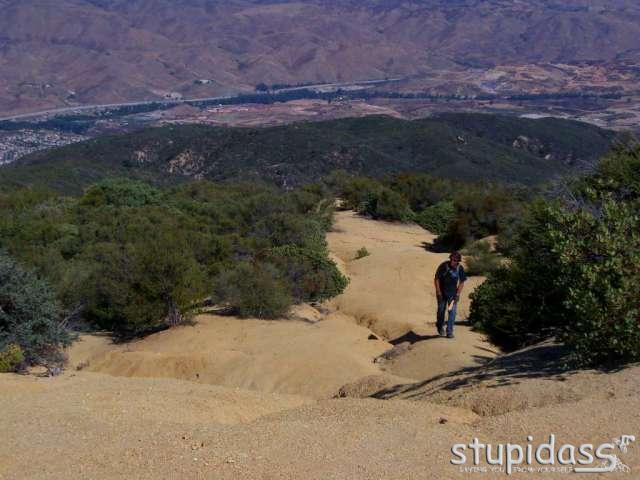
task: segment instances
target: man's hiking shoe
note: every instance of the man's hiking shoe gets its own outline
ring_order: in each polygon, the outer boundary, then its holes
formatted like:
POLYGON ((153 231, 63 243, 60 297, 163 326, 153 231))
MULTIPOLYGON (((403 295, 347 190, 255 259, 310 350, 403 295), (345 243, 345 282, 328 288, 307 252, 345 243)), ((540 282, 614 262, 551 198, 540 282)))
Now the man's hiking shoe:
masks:
POLYGON ((439 328, 438 331, 439 336, 443 337, 445 336, 445 332, 444 328, 439 328))

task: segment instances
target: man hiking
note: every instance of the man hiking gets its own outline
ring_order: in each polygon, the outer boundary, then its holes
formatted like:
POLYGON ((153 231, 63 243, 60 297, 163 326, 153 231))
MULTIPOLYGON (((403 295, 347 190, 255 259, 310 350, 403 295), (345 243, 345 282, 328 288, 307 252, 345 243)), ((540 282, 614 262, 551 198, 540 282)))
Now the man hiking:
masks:
POLYGON ((454 338, 453 332, 458 302, 466 279, 466 274, 461 263, 462 255, 456 251, 450 254, 449 261, 442 262, 436 271, 434 281, 438 305, 437 312, 437 321, 436 325, 440 336, 445 336, 444 324, 445 318, 445 311, 448 311, 448 318, 446 332, 447 338, 454 338))

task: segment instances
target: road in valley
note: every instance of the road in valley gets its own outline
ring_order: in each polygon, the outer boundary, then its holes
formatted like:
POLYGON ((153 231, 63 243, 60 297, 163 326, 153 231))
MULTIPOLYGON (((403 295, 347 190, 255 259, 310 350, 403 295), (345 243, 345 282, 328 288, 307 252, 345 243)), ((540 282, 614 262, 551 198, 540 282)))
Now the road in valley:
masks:
POLYGON ((150 105, 168 106, 199 102, 212 102, 226 100, 245 95, 262 95, 277 94, 302 90, 312 90, 331 89, 355 87, 363 87, 399 81, 403 78, 393 78, 387 79, 366 80, 354 82, 336 83, 326 83, 284 88, 265 92, 246 92, 235 95, 186 99, 162 99, 143 101, 106 104, 83 105, 53 109, 8 116, 4 117, 0 117, 0 121, 9 121, 26 120, 41 117, 56 116, 69 113, 76 113, 90 112, 97 110, 111 109, 125 107, 134 107, 150 105))

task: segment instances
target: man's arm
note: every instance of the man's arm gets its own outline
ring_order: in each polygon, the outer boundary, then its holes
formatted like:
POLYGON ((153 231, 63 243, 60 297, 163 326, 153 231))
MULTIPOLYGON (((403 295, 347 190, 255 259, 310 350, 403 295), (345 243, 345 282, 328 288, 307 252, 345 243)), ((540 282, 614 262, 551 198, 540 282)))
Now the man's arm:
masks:
POLYGON ((441 298, 442 297, 442 293, 441 289, 440 280, 442 265, 439 265, 439 266, 436 271, 434 280, 434 284, 437 298, 441 298))
POLYGON ((459 301, 460 296, 463 290, 465 282, 467 278, 466 273, 464 269, 461 265, 460 270, 460 276, 456 294, 456 301, 459 301))

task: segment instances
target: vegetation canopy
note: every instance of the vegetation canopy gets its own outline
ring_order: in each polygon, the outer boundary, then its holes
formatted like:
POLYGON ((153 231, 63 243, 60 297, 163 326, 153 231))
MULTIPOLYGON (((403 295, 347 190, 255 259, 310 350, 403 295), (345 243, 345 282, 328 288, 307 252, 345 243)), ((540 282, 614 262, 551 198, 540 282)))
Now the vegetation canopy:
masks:
POLYGON ((640 183, 640 146, 633 145, 618 148, 603 160, 595 172, 571 186, 564 198, 553 200, 540 200, 531 204, 517 230, 510 264, 500 268, 474 293, 470 319, 480 328, 488 332, 495 341, 514 348, 548 337, 557 336, 572 348, 575 363, 582 365, 615 365, 640 359, 640 189, 636 188, 640 183))
POLYGON ((160 189, 141 182, 122 179, 107 179, 88 188, 82 196, 73 198, 27 189, 19 189, 0 196, 0 245, 51 283, 58 301, 67 310, 81 310, 85 319, 100 328, 108 329, 123 337, 144 334, 182 322, 208 298, 244 316, 275 317, 284 314, 292 303, 327 298, 341 293, 347 282, 327 255, 325 233, 331 224, 333 203, 323 187, 313 185, 287 193, 257 184, 217 185, 205 181, 186 184, 168 189, 160 189))

